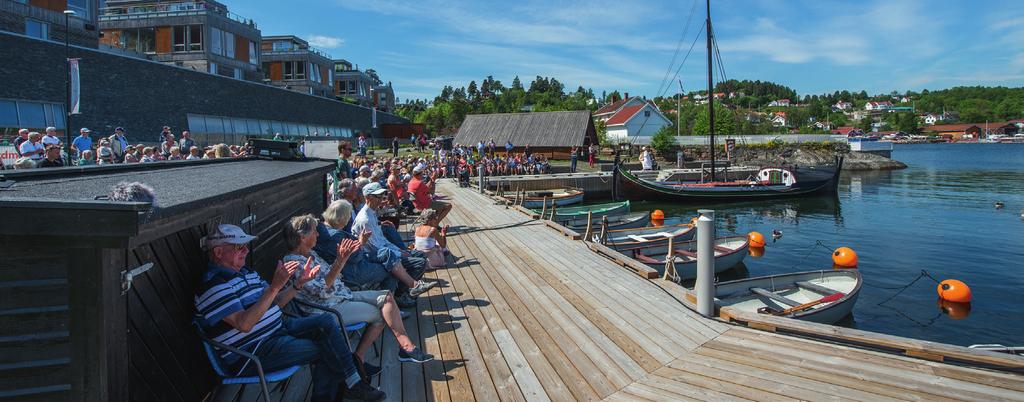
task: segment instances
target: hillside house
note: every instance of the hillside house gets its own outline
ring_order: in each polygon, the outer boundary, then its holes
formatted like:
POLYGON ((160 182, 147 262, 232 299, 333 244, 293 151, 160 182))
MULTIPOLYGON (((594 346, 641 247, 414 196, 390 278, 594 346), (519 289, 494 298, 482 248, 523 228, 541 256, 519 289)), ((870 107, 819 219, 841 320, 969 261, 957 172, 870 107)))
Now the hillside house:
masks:
POLYGON ((628 91, 622 100, 604 105, 596 111, 593 116, 597 120, 606 122, 614 115, 625 107, 642 105, 645 101, 639 97, 630 97, 628 91))
POLYGON ((664 116, 653 102, 649 101, 642 104, 623 107, 605 122, 607 129, 608 138, 612 140, 625 141, 630 137, 645 136, 652 136, 660 130, 661 128, 672 124, 671 120, 664 116))
POLYGON ((792 104, 791 103, 790 99, 778 99, 780 100, 776 100, 769 103, 768 106, 773 107, 788 107, 792 104))
POLYGON ((884 111, 889 109, 893 106, 891 102, 887 101, 877 102, 870 101, 865 104, 865 110, 870 111, 884 111))
POLYGON ((772 116, 771 121, 772 125, 776 127, 787 127, 787 117, 786 112, 775 112, 772 116))

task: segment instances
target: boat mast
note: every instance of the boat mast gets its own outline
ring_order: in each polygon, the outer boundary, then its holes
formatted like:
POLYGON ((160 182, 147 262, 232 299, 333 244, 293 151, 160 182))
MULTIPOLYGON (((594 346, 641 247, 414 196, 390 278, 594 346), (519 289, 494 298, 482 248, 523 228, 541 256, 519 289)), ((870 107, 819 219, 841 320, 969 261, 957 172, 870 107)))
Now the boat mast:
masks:
POLYGON ((708 87, 708 97, 709 123, 710 151, 711 167, 710 178, 713 183, 715 180, 715 141, 714 136, 715 132, 714 123, 714 112, 713 105, 714 101, 713 92, 713 77, 712 73, 713 63, 712 42, 713 44, 710 8, 710 0, 706 0, 707 8, 706 30, 707 44, 708 87))

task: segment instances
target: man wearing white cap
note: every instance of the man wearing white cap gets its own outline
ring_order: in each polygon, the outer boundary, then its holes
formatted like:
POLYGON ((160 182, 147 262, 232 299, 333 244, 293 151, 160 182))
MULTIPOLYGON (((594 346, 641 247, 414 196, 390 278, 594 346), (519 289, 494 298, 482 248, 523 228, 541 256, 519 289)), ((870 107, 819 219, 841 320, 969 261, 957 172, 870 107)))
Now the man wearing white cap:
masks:
POLYGON ((72 155, 71 161, 77 161, 82 152, 92 149, 93 142, 90 136, 91 131, 87 128, 80 128, 80 136, 75 138, 71 145, 72 155))
MULTIPOLYGON (((221 224, 200 242, 208 254, 209 263, 195 302, 203 331, 214 340, 256 355, 260 360, 263 371, 274 371, 295 365, 314 363, 312 400, 332 401, 341 383, 345 384, 346 398, 361 400, 382 400, 386 395, 362 380, 354 364, 348 342, 333 315, 323 314, 299 318, 284 318, 280 308, 289 303, 303 285, 314 278, 321 266, 313 266, 312 259, 306 261, 305 267, 297 261, 279 262, 269 285, 256 273, 245 268, 246 257, 249 251, 248 243, 256 238, 235 225, 221 224), (297 270, 301 270, 293 286, 285 286, 297 270)), ((219 349, 216 356, 233 376, 254 376, 257 371, 255 364, 237 353, 219 349)))
MULTIPOLYGON (((410 305, 411 300, 404 297, 407 290, 408 296, 416 297, 435 286, 436 282, 427 282, 419 280, 427 268, 426 259, 414 256, 408 251, 400 248, 386 238, 376 211, 382 206, 387 198, 387 190, 377 182, 371 182, 363 187, 362 192, 366 201, 353 221, 351 233, 372 232, 369 243, 376 251, 380 262, 387 268, 393 267, 400 263, 407 275, 400 275, 401 270, 392 273, 400 283, 396 292, 397 298, 400 306, 405 307, 410 305)), ((384 225, 392 225, 389 221, 384 225)))

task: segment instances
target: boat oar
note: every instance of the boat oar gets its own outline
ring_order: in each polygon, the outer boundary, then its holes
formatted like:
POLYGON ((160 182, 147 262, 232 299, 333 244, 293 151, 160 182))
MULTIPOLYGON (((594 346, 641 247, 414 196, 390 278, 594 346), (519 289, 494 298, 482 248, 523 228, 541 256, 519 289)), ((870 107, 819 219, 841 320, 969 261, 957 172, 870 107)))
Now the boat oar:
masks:
POLYGON ((838 292, 824 297, 820 299, 789 308, 776 312, 774 311, 770 313, 773 315, 787 315, 805 310, 817 305, 825 303, 837 301, 846 295, 843 293, 838 292))

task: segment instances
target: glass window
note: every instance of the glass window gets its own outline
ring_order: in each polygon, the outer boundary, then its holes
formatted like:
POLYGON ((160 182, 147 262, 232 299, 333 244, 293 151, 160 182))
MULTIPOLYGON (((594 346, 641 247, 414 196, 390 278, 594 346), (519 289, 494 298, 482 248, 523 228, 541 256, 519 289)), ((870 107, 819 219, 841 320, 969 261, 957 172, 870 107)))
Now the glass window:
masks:
POLYGON ((208 72, 212 74, 217 74, 218 72, 218 68, 217 63, 213 62, 210 62, 208 66, 209 66, 209 68, 208 72))
POLYGON ((207 132, 205 124, 205 120, 203 116, 199 115, 188 114, 187 116, 189 131, 193 133, 203 133, 207 132))
POLYGON ((20 126, 28 128, 45 128, 47 125, 43 104, 28 102, 19 102, 18 106, 19 118, 19 122, 20 126))
POLYGON ((247 133, 252 134, 257 134, 261 133, 260 125, 258 120, 251 119, 247 119, 246 121, 247 127, 247 133))
POLYGON ((284 67, 284 73, 283 78, 286 79, 293 79, 294 77, 293 68, 293 64, 295 63, 289 62, 285 62, 283 63, 284 67))
POLYGON ((155 53, 155 28, 143 28, 135 30, 134 34, 137 34, 137 45, 134 50, 143 53, 155 53))
POLYGON ((348 81, 348 89, 350 92, 354 92, 355 90, 355 82, 353 81, 348 81))
POLYGON ((31 19, 25 19, 25 34, 28 36, 41 39, 49 39, 48 24, 43 22, 31 19))
POLYGON ((212 116, 205 116, 206 130, 207 133, 223 133, 224 129, 223 122, 221 118, 212 116))
POLYGON ((91 20, 91 9, 90 4, 92 0, 67 0, 67 8, 76 12, 75 17, 87 20, 91 20))
POLYGON ((13 127, 19 127, 18 121, 17 108, 15 101, 0 100, 0 126, 13 127))
POLYGON ((245 120, 236 118, 232 120, 233 132, 237 134, 244 134, 248 132, 247 124, 245 120))
POLYGON ((295 64, 294 69, 295 67, 294 75, 295 73, 295 79, 305 79, 305 63, 301 62, 297 62, 293 63, 295 64))
POLYGON ((46 126, 56 126, 55 117, 63 120, 63 116, 57 115, 56 117, 53 112, 52 104, 44 104, 44 112, 45 116, 46 126))
POLYGON ((189 25, 189 35, 188 42, 189 46, 188 51, 202 51, 202 25, 189 25))
POLYGON ((266 134, 273 134, 272 124, 271 121, 267 120, 260 120, 260 132, 266 134))
POLYGON ((299 128, 299 125, 294 123, 287 123, 287 129, 289 134, 294 135, 301 135, 299 128))
POLYGON ((288 41, 276 41, 274 42, 273 43, 273 48, 272 46, 273 51, 285 51, 292 50, 292 43, 288 41))
POLYGON ((277 121, 272 121, 271 128, 272 126, 272 134, 275 133, 279 133, 284 134, 284 128, 281 122, 277 121))
POLYGON ((258 57, 258 55, 255 43, 253 41, 249 41, 248 43, 249 49, 249 60, 250 64, 257 65, 259 64, 258 57))
POLYGON ((216 28, 210 27, 210 36, 209 40, 210 50, 211 53, 219 55, 223 55, 222 31, 216 28))
POLYGON ((239 80, 243 79, 243 73, 241 69, 239 68, 234 68, 234 78, 239 80))
POLYGON ((313 64, 314 63, 309 63, 309 65, 310 77, 313 82, 319 82, 319 75, 317 69, 318 66, 313 64))
POLYGON ((174 52, 182 52, 187 50, 186 43, 187 45, 187 35, 188 31, 187 26, 174 26, 173 29, 173 40, 172 40, 174 52))
POLYGON ((225 55, 226 57, 235 58, 235 37, 233 33, 227 32, 223 32, 223 36, 225 55))

